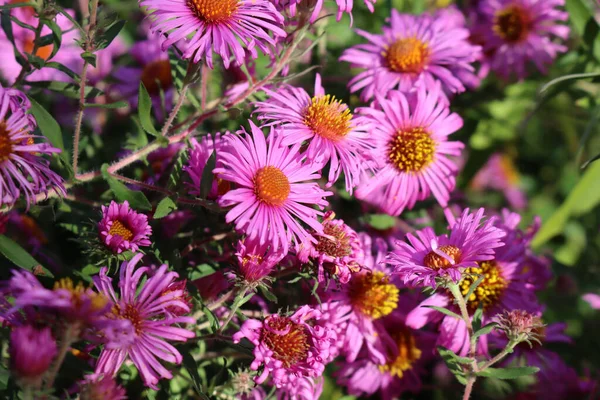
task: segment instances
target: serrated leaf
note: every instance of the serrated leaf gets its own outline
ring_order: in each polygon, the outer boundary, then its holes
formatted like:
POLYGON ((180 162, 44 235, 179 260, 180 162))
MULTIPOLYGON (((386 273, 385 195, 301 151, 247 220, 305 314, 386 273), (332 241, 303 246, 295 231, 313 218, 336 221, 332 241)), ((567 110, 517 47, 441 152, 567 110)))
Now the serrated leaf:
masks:
POLYGON ((516 379, 520 377, 534 374, 538 372, 540 368, 536 367, 526 366, 528 367, 519 367, 497 368, 487 368, 484 370, 477 373, 478 376, 489 377, 500 379, 516 379))
POLYGON ((160 201, 157 206, 153 218, 156 219, 160 219, 165 217, 173 211, 177 210, 177 205, 170 197, 166 197, 160 201))
POLYGON ((126 24, 126 20, 118 20, 112 24, 106 29, 97 37, 96 43, 96 49, 99 50, 103 49, 109 46, 112 42, 118 35, 126 24))
POLYGON ((456 378, 461 384, 466 384, 466 378, 462 368, 462 364, 467 364, 471 362, 470 358, 460 357, 451 350, 438 345, 437 347, 438 352, 444 361, 450 371, 456 378))
POLYGON ((260 290, 262 295, 269 301, 276 304, 278 303, 278 300, 276 296, 270 291, 265 287, 261 285, 260 287, 259 285, 259 290, 260 290))
POLYGON ((444 314, 457 319, 462 320, 462 317, 455 313, 445 308, 440 307, 436 306, 432 306, 428 305, 429 306, 422 306, 426 308, 431 308, 436 310, 444 314))
POLYGON ((108 164, 104 164, 101 169, 102 175, 107 182, 114 195, 119 202, 128 201, 131 207, 138 210, 151 210, 152 206, 144 194, 140 191, 131 190, 124 184, 112 176, 108 172, 108 164))
POLYGON ((141 125, 144 130, 150 134, 157 137, 161 136, 154 126, 151 115, 152 111, 152 102, 149 94, 142 81, 140 81, 139 89, 138 106, 138 114, 141 125))
POLYGON ((19 267, 40 274, 36 270, 41 268, 42 274, 53 278, 53 274, 45 268, 25 250, 18 244, 11 239, 3 235, 0 235, 0 251, 6 258, 19 267))

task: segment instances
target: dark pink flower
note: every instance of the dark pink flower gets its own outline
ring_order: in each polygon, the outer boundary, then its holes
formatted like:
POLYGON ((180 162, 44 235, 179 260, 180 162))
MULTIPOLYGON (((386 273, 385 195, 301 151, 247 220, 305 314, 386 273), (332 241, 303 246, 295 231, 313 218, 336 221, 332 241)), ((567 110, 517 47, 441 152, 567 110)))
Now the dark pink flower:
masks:
POLYGON ((51 333, 50 328, 37 329, 29 325, 12 328, 10 339, 9 351, 10 357, 10 368, 13 374, 20 379, 26 384, 34 384, 39 381, 50 366, 57 354, 57 344, 51 333))
POLYGON ((138 251, 140 247, 145 247, 151 244, 149 238, 152 233, 152 229, 148 224, 148 217, 129 208, 129 204, 126 200, 121 204, 112 201, 108 207, 102 206, 103 217, 98 226, 99 235, 102 242, 112 251, 119 254, 127 250, 134 252, 138 251))

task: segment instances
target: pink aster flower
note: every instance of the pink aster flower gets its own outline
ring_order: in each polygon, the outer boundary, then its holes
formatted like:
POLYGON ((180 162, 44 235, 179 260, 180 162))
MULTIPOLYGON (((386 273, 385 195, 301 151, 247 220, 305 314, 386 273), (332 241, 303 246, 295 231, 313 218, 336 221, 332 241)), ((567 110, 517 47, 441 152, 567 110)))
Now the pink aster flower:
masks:
POLYGON ((365 69, 349 82, 351 92, 362 90, 361 97, 364 101, 370 100, 377 94, 384 96, 389 91, 397 88, 405 93, 416 87, 425 87, 431 89, 433 84, 437 81, 441 82, 444 92, 449 93, 459 93, 466 90, 462 78, 467 77, 474 77, 474 69, 472 65, 480 55, 481 48, 468 42, 469 32, 465 27, 457 26, 450 19, 450 15, 444 15, 434 18, 429 15, 418 16, 398 13, 395 9, 391 11, 390 26, 383 27, 383 35, 376 35, 360 30, 356 32, 371 43, 358 45, 346 50, 339 59, 348 62, 354 67, 365 69))
POLYGON ((51 189, 61 196, 65 194, 63 179, 49 168, 49 161, 41 156, 59 153, 61 150, 53 147, 47 142, 45 137, 32 134, 36 124, 31 116, 26 114, 29 109, 29 103, 24 94, 14 89, 4 89, 0 84, 0 205, 9 205, 15 203, 22 194, 28 206, 36 201, 36 194, 47 194, 51 189))
POLYGON ((276 391, 277 400, 319 400, 323 391, 323 387, 324 381, 323 377, 310 378, 306 377, 301 377, 284 385, 276 391))
POLYGON ((223 207, 235 206, 225 215, 228 223, 235 221, 235 228, 244 233, 251 239, 258 239, 261 244, 270 243, 273 249, 281 249, 285 254, 291 241, 299 244, 305 241, 316 241, 301 224, 301 222, 318 232, 322 232, 323 228, 316 218, 323 214, 312 207, 317 206, 321 209, 329 203, 323 198, 332 194, 324 191, 315 182, 305 182, 319 178, 317 172, 320 167, 308 162, 304 163, 303 155, 299 153, 300 143, 290 148, 282 144, 283 137, 272 128, 266 141, 262 131, 250 121, 251 129, 250 135, 244 130, 238 132, 241 136, 231 135, 227 139, 228 151, 221 153, 220 164, 214 171, 221 179, 235 183, 238 188, 228 192, 220 198, 219 205, 223 207))
POLYGON ((432 194, 441 206, 445 207, 455 186, 457 167, 447 156, 459 156, 464 145, 460 142, 448 142, 448 136, 462 127, 463 121, 456 113, 452 113, 440 100, 441 89, 438 83, 429 92, 422 86, 416 93, 404 94, 398 91, 389 92, 385 98, 379 96, 373 107, 361 109, 361 113, 372 121, 371 135, 375 147, 370 153, 370 158, 374 165, 374 176, 363 180, 358 187, 355 197, 377 206, 388 214, 397 216, 406 208, 412 208, 416 202, 426 199, 432 194))
POLYGON ((546 73, 548 67, 560 53, 566 52, 568 47, 557 42, 566 41, 569 35, 569 27, 560 23, 568 20, 568 14, 558 8, 565 5, 564 0, 483 0, 478 3, 478 8, 481 19, 480 24, 484 28, 483 35, 484 51, 491 56, 489 60, 491 69, 505 79, 509 79, 513 73, 519 79, 524 79, 528 74, 527 68, 529 63, 533 63, 541 73, 546 73))
POLYGON ((330 95, 326 95, 321 83, 321 78, 318 73, 315 81, 314 94, 312 98, 304 89, 287 85, 274 89, 264 89, 269 96, 266 101, 255 103, 259 120, 269 121, 268 125, 275 125, 280 126, 279 131, 283 137, 282 144, 287 145, 301 144, 307 140, 308 146, 305 151, 309 162, 316 162, 323 166, 329 162, 329 185, 333 184, 343 171, 345 176, 346 190, 352 193, 365 167, 362 157, 363 153, 370 149, 367 130, 366 118, 354 118, 348 106, 330 95))
POLYGON ((128 357, 138 370, 145 384, 153 389, 157 389, 156 384, 160 378, 172 379, 172 373, 162 365, 160 360, 178 364, 182 362, 182 356, 168 341, 184 342, 193 337, 194 333, 178 326, 180 324, 195 323, 195 318, 183 316, 173 316, 166 311, 170 308, 176 308, 185 313, 190 311, 188 305, 182 299, 185 293, 181 290, 165 290, 176 281, 177 273, 168 271, 168 266, 163 264, 153 275, 143 282, 143 277, 148 273, 148 266, 136 268, 144 254, 136 254, 132 259, 121 264, 119 279, 120 297, 114 292, 112 278, 107 276, 108 269, 104 266, 98 275, 93 278, 94 284, 98 290, 113 301, 115 305, 108 316, 112 318, 130 321, 135 330, 132 340, 125 343, 109 343, 103 348, 96 365, 96 373, 114 376, 128 357))
POLYGON ((101 240, 110 250, 119 254, 128 250, 135 252, 139 250, 139 247, 145 247, 151 244, 149 238, 152 233, 152 229, 148 224, 148 218, 145 214, 138 213, 129 207, 129 203, 125 201, 121 204, 112 201, 108 207, 102 205, 102 211, 103 217, 98 226, 99 236, 101 240))
POLYGON ((436 277, 448 277, 456 282, 460 280, 464 269, 470 267, 477 267, 477 263, 494 259, 494 250, 504 245, 502 239, 505 235, 504 231, 494 226, 495 219, 491 218, 484 222, 484 209, 480 208, 476 213, 469 213, 469 209, 464 210, 462 216, 458 219, 448 235, 437 236, 431 227, 405 235, 408 242, 398 241, 396 250, 389 254, 387 262, 404 281, 404 283, 436 287, 436 277))
POLYGON ((233 335, 233 339, 236 344, 244 337, 254 344, 254 360, 250 367, 253 371, 263 367, 262 373, 255 380, 258 384, 263 383, 270 375, 273 385, 279 388, 287 384, 293 384, 302 377, 320 377, 324 370, 323 360, 329 358, 329 350, 338 341, 334 332, 318 325, 314 326, 311 321, 321 319, 321 312, 308 306, 302 306, 292 316, 272 315, 261 321, 253 319, 246 320, 237 333, 233 335))
POLYGON ((471 184, 474 190, 482 191, 488 189, 498 190, 502 192, 511 207, 515 209, 524 209, 527 204, 527 199, 523 190, 519 187, 520 177, 517 169, 510 157, 505 154, 495 153, 489 159, 482 169, 477 172, 471 184))
POLYGON ((238 262, 238 270, 241 277, 248 283, 257 282, 270 274, 278 262, 282 260, 285 254, 280 251, 274 251, 266 244, 261 244, 256 240, 251 240, 247 239, 238 241, 236 255, 238 262))
POLYGON ((24 325, 12 329, 10 336, 9 355, 10 353, 10 367, 11 371, 23 384, 36 386, 37 383, 41 383, 41 379, 50 366, 57 354, 57 345, 55 340, 52 335, 50 328, 37 329, 29 325, 24 325))
POLYGON ((252 58, 257 58, 256 48, 269 55, 278 38, 287 36, 283 28, 283 17, 268 0, 228 0, 220 2, 205 0, 141 0, 140 5, 147 8, 153 19, 152 30, 168 37, 162 44, 163 49, 189 36, 182 57, 197 63, 204 58, 209 67, 213 69, 213 51, 220 56, 226 69, 233 63, 238 66, 244 62, 247 49, 252 58))
MULTIPOLYGON (((184 168, 192 182, 185 182, 189 193, 195 196, 202 197, 201 188, 202 178, 205 173, 205 169, 209 160, 214 154, 215 158, 215 164, 217 158, 221 152, 226 151, 226 142, 224 136, 230 134, 227 131, 222 137, 220 133, 216 134, 214 140, 211 135, 205 135, 199 142, 194 138, 190 139, 191 147, 189 150, 189 158, 187 164, 184 168)), ((229 182, 223 180, 216 176, 213 176, 212 184, 210 190, 206 195, 206 199, 214 200, 226 193, 230 188, 229 182)))
POLYGON ((92 374, 85 377, 79 384, 80 389, 79 394, 81 400, 94 400, 98 399, 113 400, 126 400, 127 398, 125 389, 116 382, 112 377, 94 374, 92 374))

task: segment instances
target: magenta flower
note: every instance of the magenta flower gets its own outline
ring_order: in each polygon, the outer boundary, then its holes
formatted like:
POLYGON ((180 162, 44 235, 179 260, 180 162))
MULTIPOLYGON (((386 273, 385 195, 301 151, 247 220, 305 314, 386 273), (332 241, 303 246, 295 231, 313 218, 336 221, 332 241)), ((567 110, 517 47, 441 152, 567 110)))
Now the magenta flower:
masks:
POLYGON ((354 118, 348 106, 330 95, 326 95, 321 83, 321 76, 317 74, 315 83, 314 96, 310 96, 304 89, 287 85, 273 90, 265 89, 266 93, 270 96, 266 101, 256 103, 256 111, 259 115, 257 119, 269 121, 268 125, 280 126, 279 131, 283 137, 282 144, 287 145, 301 144, 307 140, 308 146, 305 151, 307 155, 308 162, 316 162, 323 166, 329 162, 329 185, 333 184, 343 171, 345 176, 346 190, 352 193, 365 167, 362 157, 363 153, 370 149, 367 119, 363 118, 354 118))
POLYGON ((472 267, 477 267, 477 263, 494 259, 494 249, 505 245, 501 240, 505 235, 504 231, 494 226, 495 219, 491 218, 484 222, 484 209, 480 208, 476 213, 469 213, 469 209, 464 210, 461 216, 452 228, 449 235, 437 236, 431 227, 426 228, 406 235, 407 243, 403 241, 398 241, 396 250, 389 254, 387 263, 394 267, 394 272, 402 278, 405 284, 419 285, 436 287, 436 277, 448 277, 455 282, 459 281, 465 268, 472 267))
POLYGON ((250 121, 251 129, 250 135, 243 130, 236 135, 230 135, 227 140, 229 151, 221 153, 220 164, 214 171, 221 179, 235 183, 239 187, 228 192, 220 198, 219 203, 222 207, 235 206, 225 215, 228 223, 235 221, 235 228, 244 233, 252 240, 258 239, 260 244, 269 243, 275 251, 279 249, 286 253, 291 241, 299 244, 305 241, 316 241, 301 224, 301 222, 318 232, 322 232, 323 228, 316 217, 323 214, 312 207, 317 206, 321 209, 329 203, 323 198, 332 194, 324 191, 315 182, 305 182, 320 178, 316 171, 321 168, 311 163, 303 163, 303 156, 299 153, 300 143, 288 148, 282 144, 283 137, 272 127, 267 140, 261 130, 250 121))
POLYGON ((267 244, 260 244, 257 240, 238 240, 236 256, 238 261, 238 269, 240 277, 245 281, 249 283, 258 282, 263 278, 270 274, 278 262, 282 260, 285 254, 280 251, 272 251, 267 244))
POLYGON ((40 156, 59 153, 61 150, 51 146, 43 136, 34 135, 35 121, 31 116, 27 115, 30 105, 25 95, 14 89, 4 89, 0 84, 0 205, 13 205, 22 194, 28 207, 36 201, 36 194, 47 194, 51 189, 61 196, 65 194, 63 179, 49 168, 49 161, 40 156))
MULTIPOLYGON (((302 0, 273 0, 272 2, 282 11, 289 10, 289 14, 292 18, 296 16, 299 6, 302 9, 309 5, 315 5, 310 16, 309 21, 312 25, 320 16, 324 16, 321 12, 323 8, 324 2, 323 0, 317 0, 316 2, 306 3, 302 3, 302 0)), ((336 0, 337 10, 336 21, 340 21, 342 17, 343 13, 348 13, 350 17, 351 25, 353 21, 352 11, 354 0, 336 0)), ((373 13, 376 0, 364 0, 365 5, 371 13, 373 13)), ((305 14, 305 9, 301 11, 305 14)))
POLYGON ((51 333, 50 328, 37 329, 28 325, 13 327, 11 332, 9 349, 10 359, 10 368, 12 373, 26 384, 35 386, 37 382, 40 383, 44 374, 48 369, 57 354, 57 344, 51 333))
POLYGON ((452 113, 440 100, 440 88, 437 83, 429 92, 422 86, 416 93, 406 94, 396 91, 389 92, 385 98, 379 96, 373 107, 361 109, 361 113, 373 121, 371 133, 375 148, 369 153, 375 172, 374 176, 363 180, 357 189, 356 197, 377 206, 390 215, 399 215, 406 208, 412 208, 416 202, 426 199, 432 194, 441 206, 445 207, 455 186, 456 166, 447 156, 459 156, 464 145, 460 142, 450 142, 447 137, 462 127, 463 121, 456 113, 452 113))
POLYGON ((583 300, 587 302, 592 308, 596 309, 600 309, 600 295, 592 293, 588 293, 583 296, 582 295, 583 300))
POLYGON ((259 384, 263 383, 270 375, 274 386, 279 388, 289 384, 293 384, 303 377, 320 377, 324 370, 323 359, 328 359, 330 348, 335 345, 337 339, 334 332, 318 325, 314 326, 308 321, 321 319, 321 312, 308 306, 303 306, 289 317, 276 314, 268 317, 263 321, 252 319, 246 320, 241 327, 239 332, 233 335, 234 342, 238 343, 244 337, 254 344, 254 360, 250 367, 254 371, 262 367, 262 373, 254 380, 259 384))
POLYGON ((183 290, 167 290, 179 276, 176 272, 168 272, 167 265, 162 264, 154 274, 142 283, 143 276, 148 273, 148 267, 136 267, 144 254, 136 254, 132 259, 121 264, 119 279, 120 294, 119 298, 113 289, 112 278, 107 276, 108 269, 104 266, 98 275, 93 278, 94 284, 98 290, 113 301, 115 305, 109 314, 111 318, 130 321, 135 330, 132 340, 121 343, 109 343, 103 348, 96 365, 96 373, 114 376, 128 357, 138 370, 146 386, 157 389, 156 383, 162 378, 172 379, 172 373, 162 365, 160 360, 178 364, 182 362, 182 355, 167 341, 177 341, 184 342, 193 337, 194 333, 178 326, 178 324, 195 323, 195 318, 183 316, 171 316, 168 308, 176 308, 186 312, 190 311, 188 305, 181 299, 185 294, 183 290))
POLYGON ((440 81, 445 93, 459 93, 465 91, 464 80, 474 78, 474 68, 472 64, 480 56, 481 48, 468 42, 469 32, 466 28, 456 25, 449 15, 442 15, 436 18, 428 15, 417 16, 406 14, 399 14, 396 10, 392 10, 390 25, 383 27, 383 35, 376 35, 360 30, 356 32, 371 43, 357 45, 345 51, 339 60, 351 63, 352 67, 365 69, 349 82, 351 92, 362 90, 361 97, 364 101, 370 100, 377 95, 384 96, 391 90, 396 88, 406 93, 416 87, 424 87, 430 90, 436 81, 440 81))
POLYGON ((505 154, 499 153, 494 153, 488 160, 486 164, 479 170, 473 179, 471 186, 475 189, 480 191, 491 189, 501 191, 504 195, 510 206, 515 209, 524 209, 527 205, 527 199, 524 191, 519 187, 520 179, 519 172, 510 157, 505 154))
POLYGON ((558 8, 565 5, 564 0, 481 0, 478 5, 482 38, 485 54, 489 55, 490 68, 505 79, 509 79, 513 73, 519 79, 524 79, 528 74, 527 68, 529 63, 533 63, 541 73, 546 73, 548 66, 552 64, 558 53, 567 52, 567 47, 559 42, 567 39, 569 35, 569 27, 560 23, 568 20, 568 14, 558 8))
POLYGON ((283 29, 283 17, 268 0, 228 0, 221 2, 216 2, 205 0, 141 0, 140 5, 147 8, 153 19, 152 30, 168 37, 162 44, 163 49, 189 36, 182 57, 197 63, 204 57, 209 68, 213 68, 213 52, 220 55, 226 69, 230 66, 231 61, 238 66, 244 62, 247 49, 252 58, 257 58, 256 48, 269 55, 278 37, 285 37, 286 33, 283 29))
MULTIPOLYGON (((222 137, 220 133, 216 134, 214 140, 211 135, 204 135, 199 143, 195 138, 190 139, 191 147, 189 150, 189 157, 187 165, 184 168, 192 182, 185 182, 190 194, 196 196, 201 197, 201 193, 200 189, 205 168, 210 158, 215 154, 215 163, 221 152, 226 151, 226 141, 223 136, 230 134, 227 131, 222 137)), ((229 182, 222 180, 217 176, 213 176, 212 186, 206 197, 207 199, 214 200, 226 193, 230 188, 229 182)))
POLYGON ((129 207, 129 203, 125 201, 121 204, 112 201, 108 207, 102 205, 102 211, 103 217, 98 226, 99 235, 100 239, 111 251, 119 254, 128 250, 134 252, 138 251, 140 247, 145 247, 151 244, 149 238, 152 233, 152 229, 148 224, 148 218, 145 214, 138 213, 129 207))
POLYGON ((81 400, 94 400, 98 399, 113 400, 126 400, 127 398, 125 389, 118 384, 112 377, 94 374, 85 376, 87 377, 79 383, 80 390, 79 394, 81 400))
MULTIPOLYGON (((319 400, 323 391, 323 387, 324 381, 323 377, 310 378, 306 377, 301 377, 289 382, 279 388, 276 392, 277 400, 319 400)), ((260 400, 265 398, 263 396, 260 400)))

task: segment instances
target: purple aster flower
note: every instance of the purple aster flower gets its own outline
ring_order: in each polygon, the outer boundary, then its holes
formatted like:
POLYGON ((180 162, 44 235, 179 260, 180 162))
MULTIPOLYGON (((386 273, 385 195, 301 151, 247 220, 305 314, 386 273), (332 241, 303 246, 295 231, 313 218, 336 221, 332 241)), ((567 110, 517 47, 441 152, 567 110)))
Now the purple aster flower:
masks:
POLYGON ((505 235, 504 231, 494 226, 495 219, 491 218, 484 222, 484 209, 480 208, 476 213, 469 213, 469 209, 464 210, 462 216, 458 219, 448 235, 437 236, 431 227, 405 235, 408 242, 398 241, 396 250, 389 254, 387 262, 406 283, 417 285, 436 287, 436 277, 448 277, 455 282, 459 281, 465 268, 470 267, 477 267, 478 263, 494 259, 494 250, 505 245, 501 240, 505 235))
POLYGON ((303 377, 320 377, 324 370, 323 360, 329 358, 329 349, 335 346, 337 339, 335 333, 319 325, 314 326, 311 322, 321 318, 321 312, 308 306, 302 306, 292 316, 272 315, 261 321, 253 319, 246 320, 241 327, 239 332, 233 335, 233 339, 236 344, 244 337, 254 344, 254 360, 250 367, 253 371, 263 367, 262 373, 255 380, 258 384, 263 383, 270 375, 274 386, 281 388, 287 384, 293 385, 303 377))
POLYGON ((0 205, 11 205, 23 194, 28 206, 36 201, 35 195, 43 193, 47 194, 51 189, 61 196, 65 194, 63 179, 49 168, 49 161, 40 156, 58 153, 62 151, 47 143, 46 138, 32 133, 35 127, 34 120, 26 114, 29 108, 29 103, 26 99, 25 95, 14 89, 4 89, 0 84, 0 205))
POLYGON ((583 300, 587 302, 592 308, 596 309, 600 309, 600 295, 592 293, 588 293, 583 296, 582 295, 583 300))
POLYGON ((449 142, 447 137, 462 127, 463 121, 456 113, 452 113, 440 100, 441 90, 439 84, 435 84, 429 92, 422 86, 416 93, 404 94, 398 91, 390 91, 385 98, 379 96, 373 107, 361 109, 361 113, 372 121, 371 135, 375 148, 369 153, 375 171, 374 176, 363 180, 358 187, 355 197, 375 205, 390 215, 398 215, 406 208, 412 208, 416 202, 427 198, 432 194, 441 206, 445 207, 455 186, 456 166, 447 156, 459 156, 464 145, 459 141, 449 142))
POLYGON ((501 191, 504 195, 510 206, 515 209, 524 209, 527 205, 527 199, 524 192, 519 186, 520 178, 519 173, 511 158, 505 154, 499 153, 494 153, 483 167, 476 174, 471 184, 472 188, 480 191, 491 189, 501 191))
POLYGON ((321 209, 329 203, 323 198, 332 194, 322 190, 316 182, 307 182, 319 178, 318 171, 320 167, 308 162, 304 163, 304 157, 300 152, 300 143, 290 148, 282 144, 283 137, 272 128, 266 141, 262 131, 250 121, 251 129, 250 135, 243 130, 227 138, 228 151, 221 153, 219 166, 214 171, 221 179, 235 183, 237 188, 228 192, 220 198, 219 205, 223 207, 235 206, 225 215, 228 223, 235 221, 235 228, 244 233, 252 240, 258 239, 260 244, 270 243, 274 250, 279 249, 286 253, 292 241, 298 244, 307 241, 316 241, 306 230, 301 222, 318 232, 322 232, 323 228, 316 217, 323 214, 313 207, 317 206, 321 209))
POLYGON ((118 384, 111 376, 92 374, 86 376, 84 380, 79 383, 80 390, 79 397, 82 400, 96 400, 100 399, 109 400, 126 400, 127 398, 125 389, 118 384))
MULTIPOLYGON (((291 17, 295 17, 299 8, 301 9, 303 14, 307 14, 305 8, 314 6, 310 15, 309 22, 312 24, 321 16, 324 3, 324 0, 318 0, 315 2, 304 2, 301 0, 271 0, 281 11, 288 10, 291 17)), ((352 11, 353 7, 353 0, 336 0, 337 10, 336 21, 340 21, 342 17, 343 13, 348 13, 350 17, 351 25, 353 21, 352 11)), ((371 13, 373 13, 376 0, 364 0, 364 3, 371 13)))
POLYGON ((384 96, 391 90, 397 88, 405 93, 416 87, 425 87, 431 89, 436 80, 441 82, 445 93, 459 93, 466 90, 461 78, 474 76, 474 68, 471 64, 479 58, 481 47, 468 43, 469 31, 465 28, 448 21, 449 16, 445 15, 435 18, 429 15, 418 16, 398 13, 395 9, 391 11, 390 26, 383 27, 383 35, 376 35, 360 30, 356 32, 371 43, 358 45, 346 50, 339 59, 355 67, 365 69, 349 82, 351 92, 362 90, 361 97, 365 102, 378 95, 384 96))
POLYGON ((9 347, 10 361, 10 370, 24 385, 38 387, 44 374, 48 369, 57 354, 57 347, 56 342, 52 335, 50 328, 37 329, 29 325, 13 327, 10 336, 10 343, 9 347))
MULTIPOLYGON (((189 150, 189 156, 188 163, 184 168, 192 182, 185 182, 189 193, 196 196, 201 197, 201 186, 204 170, 210 158, 215 153, 215 163, 221 152, 226 151, 226 142, 225 138, 230 132, 226 132, 222 137, 220 133, 216 134, 214 140, 211 135, 204 135, 199 143, 195 138, 190 139, 191 147, 189 150)), ((206 198, 214 201, 231 189, 229 182, 219 178, 218 176, 213 176, 212 186, 206 198)))
POLYGON ((238 271, 243 280, 249 283, 258 282, 263 278, 270 274, 278 262, 282 260, 285 254, 280 251, 274 251, 269 248, 268 244, 261 244, 256 240, 251 240, 247 239, 238 241, 236 255, 238 262, 238 271))
POLYGON ((193 337, 194 333, 178 326, 180 324, 195 323, 195 318, 183 316, 172 316, 168 309, 176 308, 186 313, 191 310, 182 298, 185 293, 181 290, 166 290, 179 277, 177 273, 168 271, 168 266, 163 264, 152 276, 143 281, 143 277, 148 273, 148 267, 143 266, 135 269, 144 254, 136 254, 132 259, 121 264, 119 279, 120 297, 115 292, 112 285, 112 278, 107 276, 108 268, 102 267, 99 275, 92 278, 98 290, 115 303, 108 317, 130 321, 135 330, 132 341, 124 343, 109 343, 103 348, 96 365, 96 373, 114 376, 128 357, 138 370, 146 386, 156 389, 158 380, 162 378, 172 379, 172 373, 162 365, 160 360, 178 364, 182 362, 182 355, 167 341, 177 341, 184 342, 193 337))
POLYGON ((530 62, 534 64, 541 73, 546 73, 548 67, 554 60, 558 53, 566 52, 567 47, 557 41, 565 41, 569 35, 569 27, 560 23, 568 20, 568 14, 558 8, 565 5, 564 0, 483 0, 479 2, 478 9, 481 20, 479 24, 484 28, 483 34, 484 52, 489 56, 490 68, 505 79, 509 79, 513 73, 519 79, 524 79, 528 74, 527 67, 530 62))
POLYGON ((283 385, 276 391, 277 400, 319 400, 323 390, 323 385, 324 381, 323 377, 310 378, 306 377, 300 377, 283 385))
POLYGON ((129 207, 129 203, 125 201, 121 204, 112 201, 108 207, 102 205, 102 211, 103 217, 98 226, 100 240, 105 244, 108 249, 119 254, 128 250, 135 252, 139 250, 139 247, 145 247, 151 244, 149 238, 152 233, 152 229, 148 224, 148 218, 145 214, 138 213, 129 207))
POLYGON ((287 36, 283 28, 283 17, 268 0, 228 0, 224 1, 204 0, 141 0, 140 5, 147 8, 153 18, 152 30, 167 37, 162 44, 163 49, 189 36, 182 57, 197 63, 204 58, 209 67, 213 69, 213 51, 220 55, 226 70, 230 65, 231 61, 238 66, 244 62, 246 55, 245 48, 253 58, 257 57, 256 47, 266 54, 270 54, 277 38, 287 36))
POLYGON ((318 73, 315 81, 314 96, 310 96, 304 89, 287 85, 274 89, 264 89, 270 97, 265 101, 256 103, 256 111, 259 115, 257 119, 269 121, 268 125, 276 125, 280 127, 279 131, 283 137, 282 144, 287 145, 301 144, 307 140, 308 145, 305 151, 309 162, 315 162, 323 166, 329 162, 329 185, 333 184, 343 171, 345 176, 346 190, 352 193, 365 167, 362 157, 363 153, 370 149, 369 138, 367 131, 369 120, 364 118, 354 118, 348 106, 330 95, 326 95, 321 83, 321 78, 318 73))

